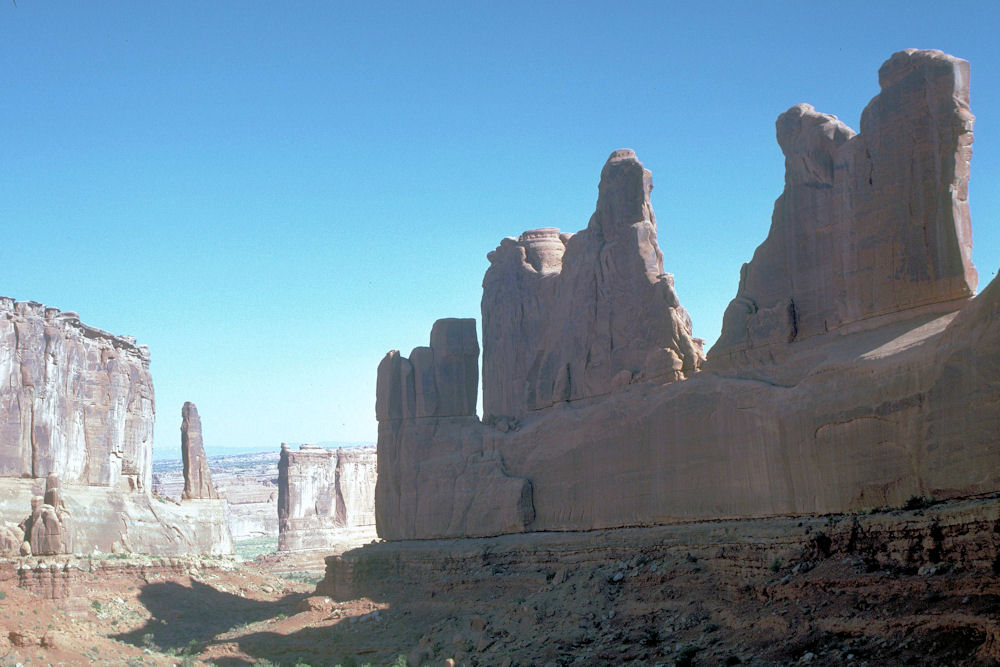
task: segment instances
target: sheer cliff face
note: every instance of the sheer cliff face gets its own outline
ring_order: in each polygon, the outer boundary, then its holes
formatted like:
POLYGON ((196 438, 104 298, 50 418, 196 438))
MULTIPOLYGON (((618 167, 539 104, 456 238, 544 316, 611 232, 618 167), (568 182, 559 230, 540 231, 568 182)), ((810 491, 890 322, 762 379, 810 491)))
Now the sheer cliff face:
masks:
POLYGON ((374 501, 377 472, 375 451, 369 450, 328 450, 318 446, 302 445, 299 451, 293 451, 283 444, 279 466, 278 503, 279 551, 291 551, 335 546, 359 535, 375 537, 375 520, 374 501))
POLYGON ((657 242, 656 220, 650 202, 651 176, 629 149, 613 152, 602 170, 596 209, 586 229, 571 236, 551 227, 526 232, 517 239, 507 237, 489 257, 491 264, 484 278, 482 306, 484 341, 484 406, 487 422, 502 418, 521 418, 527 411, 540 409, 558 402, 608 394, 616 387, 643 380, 676 380, 697 370, 703 358, 699 342, 692 338, 691 323, 674 290, 672 276, 663 272, 663 257, 657 242))
POLYGON ((483 282, 485 425, 473 417, 425 418, 384 408, 420 391, 415 365, 390 352, 379 369, 379 480, 375 507, 383 539, 473 536, 528 530, 582 530, 699 519, 858 511, 867 507, 900 506, 913 495, 949 498, 1000 492, 1000 363, 1000 277, 976 298, 966 193, 972 127, 965 62, 937 52, 905 51, 894 55, 880 70, 881 94, 865 109, 860 134, 802 104, 778 118, 778 139, 786 157, 785 192, 776 203, 770 234, 743 270, 739 292, 726 312, 723 334, 702 371, 694 374, 701 357, 657 251, 647 174, 629 152, 614 153, 603 174, 597 210, 587 229, 571 237, 547 228, 502 241, 483 282))
POLYGON ((478 384, 478 346, 474 319, 439 319, 432 327, 430 346, 415 348, 408 359, 395 350, 389 352, 378 367, 376 394, 376 415, 379 423, 377 451, 379 474, 375 490, 375 512, 378 534, 387 540, 460 535, 484 535, 524 531, 535 517, 531 502, 531 482, 509 474, 499 453, 484 449, 483 428, 475 413, 478 384))
POLYGON ((127 491, 150 489, 154 407, 154 397, 147 347, 136 345, 134 339, 116 336, 82 324, 76 314, 46 307, 34 302, 18 302, 0 297, 0 477, 24 477, 43 478, 54 472, 64 483, 111 487, 127 491))
POLYGON ((967 195, 974 118, 969 109, 969 64, 937 51, 908 50, 894 54, 879 70, 880 92, 863 111, 860 135, 836 119, 805 104, 794 106, 776 120, 777 138, 786 159, 785 190, 775 204, 770 233, 741 272, 739 290, 725 314, 722 334, 709 355, 712 365, 754 365, 781 355, 785 344, 880 316, 891 316, 920 307, 957 308, 976 291, 977 275, 971 261, 972 240, 967 195))

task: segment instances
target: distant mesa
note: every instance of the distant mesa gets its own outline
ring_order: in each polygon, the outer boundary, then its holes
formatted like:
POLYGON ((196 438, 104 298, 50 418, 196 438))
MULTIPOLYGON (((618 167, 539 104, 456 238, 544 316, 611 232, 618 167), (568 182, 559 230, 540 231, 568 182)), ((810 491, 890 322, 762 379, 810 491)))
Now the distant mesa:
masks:
POLYGON ((377 472, 375 448, 329 449, 316 445, 302 444, 296 452, 283 442, 278 467, 278 547, 280 551, 299 551, 313 549, 330 549, 363 544, 375 538, 375 516, 374 503, 377 472))
POLYGON ((725 314, 722 333, 706 359, 664 264, 650 198, 651 176, 629 149, 612 152, 601 173, 596 209, 585 229, 571 235, 546 227, 503 239, 492 253, 483 283, 483 421, 475 418, 466 401, 474 375, 475 329, 471 320, 441 320, 434 330, 460 327, 470 333, 434 339, 405 358, 392 350, 379 365, 376 404, 379 468, 375 510, 379 536, 391 540, 478 536, 527 531, 580 530, 723 518, 846 512, 867 507, 900 506, 911 496, 952 498, 1000 491, 1000 317, 1000 284, 996 279, 976 298, 977 274, 972 264, 968 184, 974 118, 969 109, 969 63, 934 50, 896 52, 879 70, 880 91, 862 114, 860 133, 806 104, 795 105, 777 119, 776 136, 785 157, 785 189, 775 204, 770 233, 741 271, 739 287, 725 314), (439 359, 451 359, 448 372, 438 371, 439 359))

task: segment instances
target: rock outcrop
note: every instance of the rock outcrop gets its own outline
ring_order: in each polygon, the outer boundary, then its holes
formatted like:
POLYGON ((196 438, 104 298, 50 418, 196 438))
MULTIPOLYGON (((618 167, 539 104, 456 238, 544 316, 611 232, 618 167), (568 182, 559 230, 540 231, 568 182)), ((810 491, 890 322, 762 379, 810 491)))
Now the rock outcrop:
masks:
POLYGON ((203 444, 202 437, 201 421, 196 405, 191 402, 185 402, 182 408, 181 441, 181 448, 184 478, 184 489, 182 495, 183 500, 196 499, 217 499, 219 495, 214 487, 203 444))
POLYGON ((770 233, 741 272, 738 294, 726 310, 722 334, 710 353, 714 365, 741 368, 783 359, 789 343, 849 326, 883 326, 887 320, 909 317, 917 307, 942 312, 954 310, 974 294, 978 277, 971 260, 972 243, 968 201, 968 183, 974 118, 969 109, 969 63, 939 52, 908 50, 894 54, 879 70, 880 92, 863 111, 859 135, 832 116, 817 112, 808 104, 795 105, 777 119, 777 139, 785 156, 785 190, 775 205, 770 233))
MULTIPOLYGON (((738 295, 727 311, 722 335, 701 368, 697 342, 666 280, 652 280, 661 270, 651 223, 629 226, 610 248, 578 254, 571 272, 569 259, 577 236, 612 237, 605 220, 653 221, 648 204, 648 177, 629 153, 616 152, 605 168, 595 224, 572 238, 543 229, 501 243, 484 280, 484 422, 379 418, 379 536, 389 539, 485 535, 504 532, 609 528, 703 519, 840 512, 903 504, 913 496, 948 498, 1000 492, 1000 362, 1000 282, 971 299, 977 277, 969 259, 971 239, 966 192, 972 117, 968 109, 968 64, 938 52, 906 51, 894 55, 880 70, 881 92, 865 110, 860 135, 805 105, 795 106, 778 120, 778 138, 786 157, 786 190, 777 202, 770 235, 743 270, 738 295), (496 484, 501 479, 515 480, 531 493, 522 496, 496 484), (561 285, 577 274, 593 296, 561 285), (632 317, 649 320, 624 324, 617 319, 619 302, 632 317), (528 498, 531 520, 497 521, 497 517, 523 517, 528 498)), ((383 370, 405 360, 390 355, 380 368, 379 402, 384 401, 383 370)))
POLYGON ((664 272, 663 256, 657 243, 657 225, 650 201, 651 177, 631 150, 617 150, 610 156, 601 173, 596 210, 585 230, 567 235, 552 227, 527 231, 517 239, 507 238, 489 255, 490 265, 483 282, 484 408, 486 421, 505 423, 555 403, 608 394, 617 387, 637 381, 673 381, 695 372, 702 362, 701 341, 692 338, 691 322, 674 289, 673 276, 664 272))
POLYGON ((485 450, 482 425, 475 415, 478 355, 474 319, 447 319, 438 321, 432 326, 431 347, 416 347, 408 360, 395 350, 389 352, 378 366, 376 409, 379 431, 377 448, 379 473, 375 492, 378 535, 398 538, 437 537, 456 534, 481 535, 522 531, 532 522, 531 484, 526 479, 509 475, 498 452, 485 450), (451 390, 441 384, 453 382, 451 390))
POLYGON ((0 513, 0 558, 11 558, 20 555, 24 533, 23 529, 12 522, 6 521, 2 513, 0 513))
POLYGON ((71 515, 61 494, 59 478, 53 473, 46 478, 45 496, 33 496, 31 503, 31 512, 20 526, 24 532, 24 544, 22 548, 22 555, 51 555, 71 553, 73 545, 73 532, 71 515))
POLYGON ((375 451, 368 449, 349 450, 345 449, 330 450, 314 445, 301 445, 299 451, 293 451, 283 442, 278 467, 278 547, 280 551, 295 551, 365 543, 375 538, 375 520, 374 501, 377 472, 375 451))
POLYGON ((76 313, 60 311, 35 302, 19 302, 0 296, 0 476, 45 478, 49 473, 56 473, 65 484, 82 484, 134 490, 149 489, 154 413, 154 400, 148 349, 129 337, 119 337, 81 323, 76 313))
POLYGON ((0 512, 9 517, 22 516, 31 509, 31 515, 21 528, 26 531, 21 550, 37 553, 92 552, 139 552, 172 555, 232 552, 232 544, 225 529, 224 507, 194 505, 181 509, 173 505, 155 506, 150 494, 154 404, 149 351, 129 336, 117 336, 81 323, 77 315, 33 302, 19 302, 0 296, 0 512))

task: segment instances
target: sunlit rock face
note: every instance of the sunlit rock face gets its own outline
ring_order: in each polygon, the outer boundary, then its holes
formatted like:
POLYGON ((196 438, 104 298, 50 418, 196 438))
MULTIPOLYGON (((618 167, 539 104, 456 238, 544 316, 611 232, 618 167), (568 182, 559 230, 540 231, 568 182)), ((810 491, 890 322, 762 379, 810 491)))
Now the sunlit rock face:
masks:
POLYGON ((135 490, 149 489, 154 418, 154 396, 147 347, 137 345, 131 337, 116 336, 81 323, 77 315, 33 302, 19 302, 0 297, 0 476, 42 478, 54 472, 63 482, 135 490))
MULTIPOLYGON (((966 189, 972 117, 968 110, 968 64, 938 52, 905 51, 894 55, 880 70, 881 94, 866 108, 860 134, 806 105, 795 106, 778 119, 778 139, 786 157, 785 192, 777 202, 769 236, 743 270, 739 293, 727 311, 722 336, 698 372, 700 355, 668 280, 662 279, 645 174, 630 153, 615 152, 605 168, 597 212, 588 229, 571 237, 544 228, 504 241, 492 255, 484 284, 484 420, 380 419, 380 487, 394 492, 376 495, 379 534, 387 539, 459 536, 525 531, 582 530, 732 517, 837 513, 904 504, 914 496, 953 498, 1000 491, 1000 283, 997 278, 975 299, 966 189), (649 349, 663 351, 656 363, 635 364, 649 349)), ((384 401, 383 372, 393 367, 401 379, 411 372, 396 352, 380 366, 379 405, 384 401)))
POLYGON ((279 461, 278 506, 279 551, 295 551, 365 543, 375 537, 375 514, 374 503, 377 472, 375 452, 370 449, 349 450, 345 449, 330 450, 317 446, 303 444, 297 452, 283 444, 279 461))
POLYGON ((484 408, 486 421, 522 418, 527 411, 548 407, 554 403, 604 395, 621 386, 640 381, 679 379, 697 371, 703 359, 700 342, 692 338, 690 319, 678 300, 671 275, 664 272, 663 256, 657 242, 657 222, 650 201, 652 178, 630 149, 614 151, 602 169, 596 209, 586 229, 574 234, 562 234, 555 227, 525 231, 518 239, 507 238, 489 255, 490 265, 483 280, 484 408))
POLYGON ((4 297, 0 299, 0 510, 5 518, 28 516, 22 549, 39 553, 61 553, 71 549, 83 552, 136 552, 168 555, 233 553, 224 502, 217 500, 190 500, 183 508, 151 497, 151 469, 154 417, 154 399, 149 350, 128 336, 117 336, 81 323, 77 314, 4 297))
POLYGON ((219 496, 213 484, 204 448, 202 437, 201 419, 195 404, 191 402, 185 402, 182 408, 181 445, 184 481, 183 499, 217 499, 219 496))
POLYGON ((715 368, 745 367, 782 359, 789 343, 845 327, 878 326, 890 319, 908 318, 914 309, 955 310, 976 292, 977 274, 971 260, 972 240, 968 201, 968 183, 974 118, 969 109, 969 63, 937 51, 906 50, 893 55, 879 70, 880 92, 863 111, 859 135, 831 115, 818 113, 808 104, 795 105, 776 120, 777 139, 785 156, 785 190, 775 204, 770 233, 741 271, 738 293, 726 310, 722 334, 709 355, 715 368))

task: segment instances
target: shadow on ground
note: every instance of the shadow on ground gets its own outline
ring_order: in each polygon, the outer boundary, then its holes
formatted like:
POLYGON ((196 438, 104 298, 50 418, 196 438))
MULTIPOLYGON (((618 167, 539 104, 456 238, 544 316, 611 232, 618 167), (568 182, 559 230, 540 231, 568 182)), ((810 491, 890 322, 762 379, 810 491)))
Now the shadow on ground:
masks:
POLYGON ((141 647, 154 645, 161 650, 184 649, 193 642, 199 644, 233 628, 293 613, 295 606, 307 595, 303 594, 290 594, 271 602, 253 600, 220 590, 198 581, 193 581, 190 588, 175 582, 167 582, 148 584, 142 587, 139 599, 151 615, 151 619, 142 627, 127 633, 111 636, 117 640, 141 647))
MULTIPOLYGON (((391 648, 400 641, 398 636, 387 637, 387 628, 381 624, 372 624, 368 627, 354 627, 347 622, 317 627, 307 627, 290 634, 263 631, 245 635, 236 640, 241 651, 256 660, 265 659, 277 667, 292 667, 296 665, 341 665, 345 667, 365 664, 378 665, 394 664, 400 650, 391 648)), ((242 667, 256 663, 240 658, 212 658, 212 664, 222 667, 242 667)), ((415 644, 416 638, 410 637, 406 640, 415 644)))

